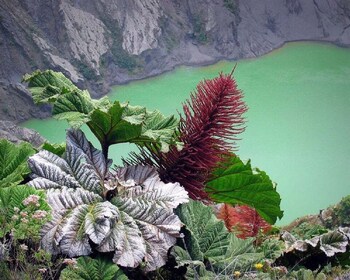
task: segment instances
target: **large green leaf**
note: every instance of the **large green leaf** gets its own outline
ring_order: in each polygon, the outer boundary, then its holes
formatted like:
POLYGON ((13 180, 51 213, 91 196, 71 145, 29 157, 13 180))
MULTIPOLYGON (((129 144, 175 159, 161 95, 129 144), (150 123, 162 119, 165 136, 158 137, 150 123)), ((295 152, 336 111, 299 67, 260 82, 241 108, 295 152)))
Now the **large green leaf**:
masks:
MULTIPOLYGON (((123 266, 136 267, 145 261, 145 270, 153 270, 164 265, 167 259, 167 253, 170 247, 174 245, 181 229, 182 224, 179 218, 174 214, 173 209, 180 204, 188 201, 187 192, 177 183, 170 183, 166 184, 160 180, 158 175, 154 168, 145 166, 131 166, 123 168, 118 168, 112 172, 107 171, 110 163, 105 160, 100 151, 96 150, 86 139, 82 131, 68 130, 66 152, 63 159, 47 151, 41 151, 30 158, 29 162, 33 172, 33 180, 28 183, 35 188, 46 189, 47 199, 53 211, 52 219, 42 228, 42 247, 53 254, 65 254, 71 257, 90 254, 94 249, 101 252, 114 252, 113 261, 123 266)), ((207 248, 211 250, 216 248, 207 248)))
POLYGON ((232 272, 236 270, 243 271, 249 270, 253 265, 260 262, 266 256, 260 252, 256 252, 254 245, 254 238, 241 239, 237 237, 232 233, 230 236, 230 243, 224 259, 220 260, 220 262, 216 263, 216 268, 222 275, 228 272, 232 272))
POLYGON ((67 120, 71 126, 78 128, 79 127, 90 120, 90 114, 96 108, 88 92, 86 91, 74 91, 65 94, 57 98, 54 104, 52 113, 55 118, 61 120, 67 120))
POLYGON ((177 213, 181 220, 185 224, 186 230, 190 231, 191 239, 189 240, 192 244, 188 248, 188 250, 193 259, 198 259, 198 255, 203 255, 204 258, 212 260, 218 260, 224 256, 227 250, 229 243, 229 234, 223 222, 217 219, 213 213, 212 209, 203 205, 201 202, 196 201, 192 201, 189 203, 180 205, 177 210, 177 213), (200 254, 197 253, 198 249, 200 250, 200 254), (196 247, 198 243, 199 248, 196 247))
POLYGON ((41 147, 41 149, 46 150, 56 155, 61 156, 64 154, 66 148, 65 147, 65 143, 58 144, 56 143, 45 142, 41 147))
POLYGON ((67 120, 71 126, 77 128, 86 123, 105 149, 112 144, 127 142, 135 143, 142 146, 148 143, 157 144, 162 151, 167 151, 170 144, 175 143, 175 131, 178 125, 178 120, 173 117, 175 116, 165 117, 158 111, 146 111, 146 108, 138 106, 131 106, 128 104, 122 104, 116 101, 113 104, 105 97, 98 100, 92 99, 88 91, 79 89, 68 79, 61 73, 49 70, 43 72, 37 71, 30 75, 25 75, 24 81, 28 82, 28 87, 36 103, 49 103, 53 105, 53 117, 63 120, 67 120))
POLYGON ((7 187, 19 184, 23 180, 23 176, 29 173, 30 171, 27 164, 27 160, 30 155, 34 154, 35 151, 29 143, 22 143, 16 146, 16 145, 4 139, 0 139, 0 188, 7 187))
POLYGON ((193 260, 189 253, 185 250, 182 248, 178 246, 174 246, 172 249, 171 253, 175 258, 177 264, 177 268, 182 266, 186 267, 186 279, 216 279, 216 275, 213 272, 206 270, 205 264, 201 261, 197 260, 193 260))
POLYGON ((60 276, 60 280, 73 280, 71 279, 78 280, 126 280, 128 279, 125 275, 119 268, 119 267, 112 262, 105 259, 100 258, 78 257, 76 266, 68 266, 62 271, 60 276))
POLYGON ((183 242, 178 242, 179 246, 175 246, 172 252, 179 266, 183 265, 187 266, 187 276, 196 275, 205 275, 202 269, 207 267, 213 278, 223 275, 231 275, 236 270, 244 271, 248 269, 254 264, 258 262, 264 258, 264 254, 255 251, 253 244, 254 239, 250 238, 245 240, 237 238, 233 233, 228 232, 223 222, 218 220, 215 216, 211 208, 197 201, 190 201, 189 203, 180 205, 176 210, 181 220, 185 224, 184 237, 183 242))
POLYGON ((116 101, 114 103, 106 112, 100 109, 97 109, 92 112, 90 121, 87 123, 91 130, 99 140, 102 143, 109 145, 126 142, 139 137, 141 134, 142 126, 145 116, 145 108, 140 109, 139 107, 133 109, 133 107, 127 105, 123 105, 116 101))
POLYGON ((277 218, 282 218, 283 214, 280 207, 281 198, 274 185, 266 173, 257 169, 253 170, 249 160, 245 165, 237 156, 229 157, 229 160, 220 167, 214 171, 214 178, 206 183, 206 191, 213 200, 217 202, 222 202, 234 205, 238 204, 251 206, 256 209, 259 214, 268 222, 272 224, 276 222, 277 218))
POLYGON ((27 74, 23 77, 23 81, 28 82, 28 87, 33 97, 34 102, 38 104, 51 103, 57 100, 57 98, 64 94, 79 90, 69 79, 68 79, 60 72, 55 72, 51 70, 47 70, 42 72, 39 69, 31 74, 27 74))
POLYGON ((140 143, 146 143, 148 142, 159 143, 162 152, 169 152, 169 144, 174 144, 174 132, 178 126, 178 121, 173 115, 169 117, 163 117, 165 116, 156 110, 155 111, 147 112, 142 130, 141 136, 137 139, 136 139, 131 142, 140 143))

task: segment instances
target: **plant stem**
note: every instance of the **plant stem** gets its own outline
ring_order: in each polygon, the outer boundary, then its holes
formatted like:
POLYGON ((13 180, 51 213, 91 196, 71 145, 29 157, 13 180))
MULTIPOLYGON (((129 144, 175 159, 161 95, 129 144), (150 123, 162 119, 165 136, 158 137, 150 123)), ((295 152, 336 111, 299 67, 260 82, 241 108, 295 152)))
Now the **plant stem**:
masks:
POLYGON ((102 152, 106 161, 108 160, 108 154, 109 146, 107 142, 106 141, 102 141, 104 142, 101 142, 102 152))

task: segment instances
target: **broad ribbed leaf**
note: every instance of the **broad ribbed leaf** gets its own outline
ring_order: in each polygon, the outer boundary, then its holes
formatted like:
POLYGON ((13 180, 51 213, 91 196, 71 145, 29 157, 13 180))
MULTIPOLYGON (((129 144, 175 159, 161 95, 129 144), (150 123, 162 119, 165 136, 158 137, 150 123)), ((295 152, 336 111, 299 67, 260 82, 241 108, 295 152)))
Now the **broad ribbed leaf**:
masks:
MULTIPOLYGON (((223 222, 218 220, 213 213, 211 208, 202 204, 201 202, 193 201, 179 206, 176 210, 180 218, 184 223, 186 227, 184 231, 185 236, 184 241, 183 250, 179 248, 172 249, 172 254, 178 262, 179 265, 188 265, 192 273, 199 273, 200 266, 209 267, 219 275, 230 275, 236 270, 244 271, 250 268, 253 264, 258 262, 265 257, 262 253, 256 253, 253 245, 254 239, 251 238, 244 240, 238 238, 232 233, 228 232, 223 222)), ((177 244, 182 245, 182 243, 177 244)))
POLYGON ((86 232, 84 227, 85 221, 85 217, 87 216, 89 209, 89 205, 83 204, 85 205, 80 205, 73 209, 66 222, 66 223, 62 229, 63 233, 62 237, 60 241, 60 248, 62 253, 66 254, 70 257, 85 255, 89 255, 92 251, 89 243, 89 239, 86 232))
POLYGON ((264 258, 268 260, 272 263, 284 253, 284 243, 283 241, 276 238, 272 238, 274 237, 272 235, 271 237, 264 240, 257 248, 257 252, 261 252, 264 254, 264 258))
POLYGON ((22 143, 17 146, 8 141, 4 139, 0 139, 0 188, 16 185, 22 181, 23 181, 23 176, 29 173, 30 171, 27 164, 27 160, 30 155, 34 154, 34 150, 30 144, 26 143, 22 143))
POLYGON ((346 251, 346 248, 348 244, 348 239, 345 235, 338 231, 335 230, 324 234, 320 236, 320 249, 329 257, 333 256, 337 253, 342 253, 346 251))
POLYGON ((162 114, 157 111, 149 112, 143 107, 120 104, 117 100, 112 104, 106 97, 96 100, 92 99, 88 91, 79 89, 61 73, 50 71, 37 71, 30 75, 27 74, 23 79, 28 85, 29 90, 32 94, 35 103, 48 103, 53 104, 53 117, 62 120, 67 120, 72 127, 77 128, 86 123, 93 133, 105 148, 113 144, 127 142, 135 143, 142 146, 146 143, 152 143, 160 146, 162 150, 167 150, 170 144, 174 143, 174 133, 177 128, 178 121, 172 116, 165 118, 162 114))
POLYGON ((53 210, 57 211, 65 209, 73 209, 80 205, 87 204, 91 204, 102 201, 102 198, 98 195, 92 192, 79 188, 74 189, 63 186, 59 189, 49 189, 47 192, 47 200, 53 210))
POLYGON ((89 114, 95 109, 94 104, 88 92, 84 91, 77 90, 65 94, 57 98, 54 104, 52 112, 53 116, 54 117, 59 120, 67 120, 71 126, 78 128, 79 127, 90 120, 89 114))
POLYGON ((74 178, 71 168, 65 160, 47 151, 43 150, 38 153, 34 155, 29 158, 28 163, 33 173, 34 180, 30 181, 28 184, 36 188, 43 189, 55 188, 63 186, 74 188, 80 187, 79 182, 74 178))
POLYGON ((298 240, 290 233, 286 231, 282 234, 281 238, 284 240, 285 244, 286 247, 285 252, 290 252, 295 250, 304 252, 307 251, 308 247, 308 243, 306 241, 302 240, 298 240))
POLYGON ((131 124, 137 125, 141 124, 146 121, 145 120, 146 112, 146 108, 141 106, 132 106, 128 104, 123 104, 121 105, 125 108, 124 109, 122 113, 122 119, 127 122, 131 124))
MULTIPOLYGON (((145 122, 142 128, 142 132, 140 138, 148 142, 155 142, 155 143, 159 142, 162 152, 169 152, 169 144, 173 143, 174 139, 174 133, 178 126, 179 122, 174 116, 166 117, 158 111, 156 109, 155 111, 147 112, 145 122)), ((136 139, 136 142, 140 141, 136 139)))
POLYGON ((66 148, 64 143, 59 144, 46 142, 42 145, 41 149, 46 150, 54 154, 59 156, 63 156, 64 153, 66 148))
POLYGON ((101 152, 92 147, 90 143, 85 138, 81 131, 73 130, 69 130, 67 134, 67 140, 65 157, 66 159, 61 158, 54 154, 44 150, 29 158, 28 163, 33 172, 34 179, 29 184, 37 188, 49 189, 50 188, 59 188, 62 186, 66 186, 70 188, 83 188, 96 193, 100 193, 102 190, 103 181, 105 177, 104 175, 107 171, 110 162, 107 164, 101 152))
POLYGON ((342 253, 346 251, 347 246, 349 242, 348 238, 344 232, 342 232, 343 228, 339 228, 338 230, 333 230, 318 236, 313 237, 311 240, 297 240, 294 236, 287 232, 283 232, 282 238, 285 242, 286 248, 285 252, 290 252, 295 250, 305 252, 309 249, 308 246, 309 245, 316 249, 318 248, 322 251, 329 257, 333 256, 337 253, 342 253))
MULTIPOLYGON (((224 256, 227 250, 229 243, 229 234, 223 222, 218 220, 213 213, 212 209, 203 205, 201 202, 195 201, 191 201, 190 203, 184 204, 179 206, 176 211, 181 221, 185 224, 186 228, 190 233, 192 238, 195 239, 199 246, 200 250, 204 257, 213 260, 218 260, 224 256)), ((192 257, 199 254, 196 251, 196 245, 192 251, 191 244, 187 244, 187 247, 192 257), (191 253, 195 251, 195 254, 191 253)))
POLYGON ((350 239, 350 227, 339 227, 338 230, 343 234, 348 237, 349 241, 350 239))
POLYGON ((96 250, 103 252, 115 251, 113 259, 114 262, 120 265, 130 267, 135 267, 139 265, 142 261, 146 253, 145 241, 141 237, 141 232, 133 218, 129 216, 125 213, 121 212, 118 223, 116 223, 110 233, 106 237, 102 244, 96 250))
POLYGON ((280 203, 281 199, 274 185, 268 176, 262 171, 252 169, 249 160, 245 165, 238 157, 234 156, 229 159, 230 160, 214 172, 214 179, 210 180, 207 184, 206 190, 210 196, 214 201, 228 203, 234 205, 238 204, 243 205, 247 205, 253 207, 265 220, 271 224, 275 223, 277 219, 283 217, 283 211, 280 210, 280 203))
POLYGON ((73 149, 74 151, 79 153, 79 156, 83 156, 87 164, 89 164, 96 172, 101 180, 104 180, 111 164, 111 160, 107 161, 103 155, 102 152, 94 148, 91 143, 87 140, 81 130, 68 130, 67 135, 67 146, 73 149))
POLYGON ((254 238, 243 239, 237 238, 232 232, 230 235, 230 242, 228 248, 224 257, 214 264, 216 270, 221 274, 233 274, 234 271, 244 271, 248 270, 255 264, 260 262, 266 256, 261 252, 256 252, 254 245, 254 238))
POLYGON ((320 236, 316 236, 310 239, 305 240, 305 242, 313 247, 316 247, 318 245, 320 238, 320 236))
MULTIPOLYGON (((172 209, 163 208, 159 206, 154 202, 149 202, 139 197, 126 199, 124 198, 118 198, 114 200, 120 210, 126 214, 127 213, 136 223, 141 235, 138 237, 141 243, 145 244, 146 252, 144 256, 146 261, 146 270, 153 270, 165 264, 167 257, 167 250, 176 243, 176 238, 180 236, 179 232, 181 228, 182 224, 179 218, 173 213, 172 209)), ((116 259, 118 264, 122 265, 122 259, 116 259)))
POLYGON ((51 70, 47 70, 43 72, 39 70, 31 74, 27 74, 23 77, 23 81, 28 82, 28 87, 33 97, 34 102, 38 104, 49 103, 56 101, 58 97, 64 94, 75 91, 79 89, 68 79, 60 72, 55 72, 51 70))
POLYGON ((177 267, 185 266, 186 268, 186 279, 214 279, 217 275, 210 271, 206 270, 205 264, 201 261, 193 259, 192 258, 188 252, 182 248, 178 246, 174 246, 171 251, 171 253, 175 258, 177 265, 177 267))
POLYGON ((127 105, 122 105, 116 100, 113 105, 106 112, 99 109, 96 109, 91 115, 91 120, 88 124, 90 128, 95 135, 101 143, 105 143, 106 145, 110 145, 118 143, 126 142, 132 139, 137 138, 141 134, 142 124, 144 120, 145 113, 145 109, 141 110, 127 110, 127 105), (124 116, 126 110, 131 114, 125 118, 124 116))
POLYGON ((101 202, 90 206, 87 214, 85 218, 85 223, 84 225, 86 233, 92 241, 96 244, 100 244, 105 239, 107 234, 111 231, 111 228, 115 226, 115 224, 119 218, 119 212, 117 208, 109 202, 105 201, 106 202, 101 202))
POLYGON ((188 202, 187 193, 178 183, 165 183, 160 180, 155 168, 147 166, 137 165, 123 168, 119 168, 115 175, 120 185, 118 189, 119 193, 123 192, 123 197, 128 198, 137 198, 139 200, 143 200, 154 203, 162 207, 169 208, 176 208, 179 204, 188 202))
POLYGON ((52 254, 57 254, 61 253, 60 242, 64 233, 63 228, 67 222, 67 218, 71 211, 65 210, 60 211, 53 211, 51 216, 51 220, 45 224, 42 228, 40 233, 41 237, 41 247, 48 252, 52 254))
MULTIPOLYGON (((71 257, 90 254, 92 250, 91 245, 99 252, 114 252, 114 261, 122 266, 137 267, 144 261, 146 270, 154 270, 166 263, 168 249, 174 245, 181 229, 182 224, 179 218, 173 213, 173 209, 180 204, 188 201, 187 192, 177 183, 166 184, 160 181, 155 169, 145 166, 132 166, 124 168, 120 168, 113 172, 107 172, 109 164, 105 162, 101 152, 92 147, 81 131, 70 130, 67 135, 66 160, 59 157, 47 151, 43 151, 30 158, 30 166, 34 170, 33 179, 30 184, 38 188, 47 188, 47 196, 54 213, 53 219, 44 226, 42 233, 42 247, 54 254, 62 253, 71 257)), ((205 245, 208 251, 215 249, 205 245)))

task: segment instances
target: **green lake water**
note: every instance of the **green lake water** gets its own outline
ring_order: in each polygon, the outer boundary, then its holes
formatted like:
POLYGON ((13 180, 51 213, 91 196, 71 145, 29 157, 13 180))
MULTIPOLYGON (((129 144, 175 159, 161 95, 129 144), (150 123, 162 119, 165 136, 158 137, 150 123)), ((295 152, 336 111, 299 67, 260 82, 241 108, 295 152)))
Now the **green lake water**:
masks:
MULTIPOLYGON (((284 47, 259 58, 239 61, 234 75, 240 88, 244 93, 249 110, 246 115, 247 123, 246 131, 242 135, 237 154, 243 159, 252 159, 252 165, 266 171, 275 182, 282 199, 282 207, 285 212, 284 218, 277 224, 286 224, 296 217, 308 214, 316 214, 319 210, 339 201, 342 197, 350 194, 350 49, 344 49, 332 45, 306 42, 287 43, 284 47)), ((236 63, 223 61, 214 65, 202 67, 180 67, 168 73, 152 78, 114 87, 109 97, 114 100, 129 101, 131 105, 143 105, 150 109, 158 109, 167 115, 181 111, 181 105, 200 80, 215 77, 219 72, 230 73, 236 63)), ((46 120, 33 120, 23 123, 23 126, 35 129, 52 142, 64 142, 64 131, 67 126, 64 121, 46 120)), ((115 163, 120 163, 120 156, 126 156, 132 147, 128 145, 112 147, 111 156, 115 163)))

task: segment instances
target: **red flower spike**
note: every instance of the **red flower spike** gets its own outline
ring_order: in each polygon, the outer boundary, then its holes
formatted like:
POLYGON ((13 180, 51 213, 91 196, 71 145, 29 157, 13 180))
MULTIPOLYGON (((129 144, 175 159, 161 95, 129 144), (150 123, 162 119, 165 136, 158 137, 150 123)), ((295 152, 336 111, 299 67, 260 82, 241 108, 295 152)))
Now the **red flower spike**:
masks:
POLYGON ((189 100, 183 105, 184 116, 181 116, 179 130, 179 140, 184 143, 183 149, 179 151, 176 147, 170 147, 169 153, 161 153, 156 149, 152 147, 147 147, 147 150, 141 149, 141 155, 132 154, 133 158, 124 162, 128 164, 135 163, 149 164, 157 167, 162 180, 166 182, 178 182, 188 191, 189 195, 192 199, 208 201, 210 200, 207 194, 204 190, 205 184, 208 180, 211 173, 225 155, 232 154, 232 150, 237 149, 234 141, 238 140, 237 135, 244 131, 244 118, 241 116, 246 112, 247 108, 243 100, 243 95, 241 91, 237 89, 237 85, 231 74, 225 75, 221 73, 218 77, 211 80, 206 80, 198 84, 196 92, 192 93, 189 100))
POLYGON ((220 209, 217 215, 219 219, 223 220, 228 230, 233 232, 240 238, 245 239, 249 237, 256 237, 260 230, 264 233, 268 232, 271 228, 271 225, 267 223, 264 219, 260 217, 256 210, 248 206, 232 206, 227 204, 223 204, 220 209))
POLYGON ((237 89, 236 81, 229 75, 225 75, 221 73, 219 77, 199 83, 196 92, 191 94, 190 100, 183 105, 184 117, 181 118, 180 131, 180 139, 184 144, 183 150, 179 151, 173 146, 169 153, 163 155, 159 166, 161 178, 166 181, 179 182, 189 192, 189 196, 193 199, 208 200, 208 196, 204 190, 204 185, 213 170, 221 160, 223 156, 228 154, 237 147, 234 141, 238 140, 237 135, 244 131, 244 119, 241 115, 246 112, 247 108, 243 100, 243 95, 241 91, 237 89))

